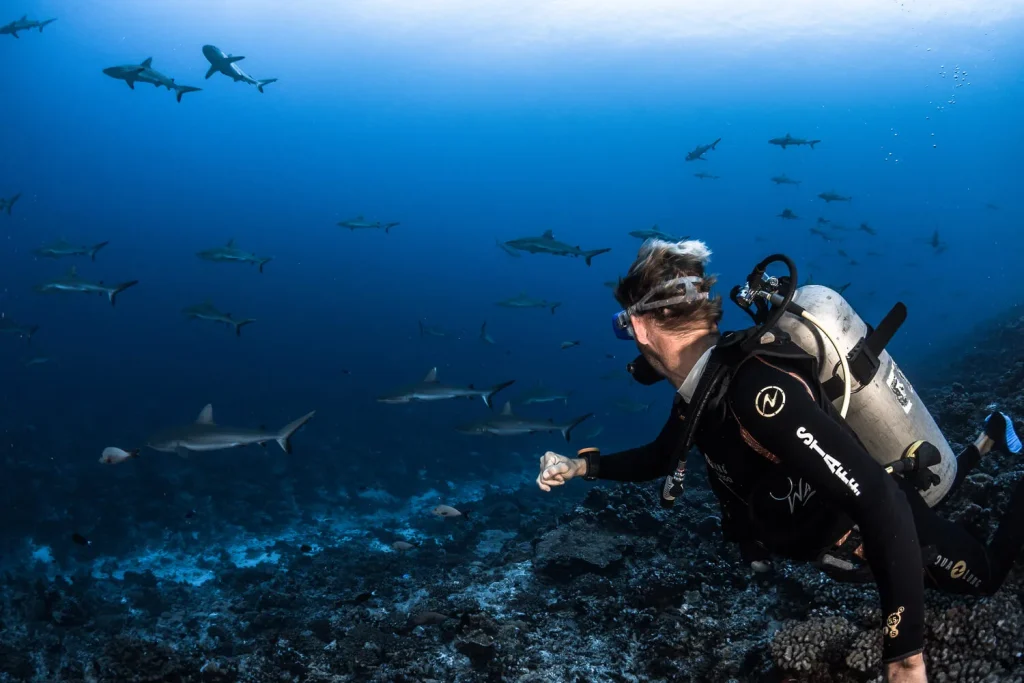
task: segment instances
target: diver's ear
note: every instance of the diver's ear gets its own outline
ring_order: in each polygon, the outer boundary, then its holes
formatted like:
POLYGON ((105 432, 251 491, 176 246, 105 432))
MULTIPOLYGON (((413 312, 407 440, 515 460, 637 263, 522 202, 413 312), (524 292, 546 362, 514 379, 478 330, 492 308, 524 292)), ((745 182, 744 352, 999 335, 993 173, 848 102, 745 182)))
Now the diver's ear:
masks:
POLYGON ((630 320, 634 333, 634 337, 637 343, 645 346, 650 345, 650 330, 648 326, 648 320, 639 316, 631 316, 630 320))

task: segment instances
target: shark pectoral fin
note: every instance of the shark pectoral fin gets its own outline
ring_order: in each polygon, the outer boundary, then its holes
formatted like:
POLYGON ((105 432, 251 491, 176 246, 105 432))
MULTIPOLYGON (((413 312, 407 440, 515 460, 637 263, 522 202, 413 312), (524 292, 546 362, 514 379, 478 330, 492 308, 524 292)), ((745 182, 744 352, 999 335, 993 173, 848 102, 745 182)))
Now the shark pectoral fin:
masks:
POLYGON ((134 90, 135 89, 134 80, 130 79, 126 79, 126 83, 130 89, 134 90))
POLYGON ((175 450, 176 455, 184 459, 189 459, 189 451, 184 446, 178 445, 175 450))
POLYGON ((215 65, 211 65, 211 66, 208 70, 205 75, 206 80, 207 79, 211 78, 212 75, 217 72, 217 68, 215 65))
POLYGON ((224 60, 225 62, 226 63, 233 63, 245 59, 245 56, 229 56, 224 60))
POLYGON ((214 424, 213 417, 213 411, 212 404, 207 404, 202 410, 196 420, 196 424, 205 424, 210 425, 214 424))

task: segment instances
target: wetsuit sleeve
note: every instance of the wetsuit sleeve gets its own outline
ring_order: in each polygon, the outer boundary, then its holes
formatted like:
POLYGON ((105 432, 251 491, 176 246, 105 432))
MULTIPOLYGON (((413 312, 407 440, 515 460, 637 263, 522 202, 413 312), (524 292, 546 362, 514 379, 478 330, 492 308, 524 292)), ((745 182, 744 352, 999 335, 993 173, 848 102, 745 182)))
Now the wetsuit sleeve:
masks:
POLYGON ((764 456, 775 460, 808 483, 824 498, 859 525, 867 559, 879 590, 883 613, 883 659, 889 663, 923 651, 924 593, 921 552, 910 506, 897 484, 870 455, 847 429, 818 404, 808 383, 797 375, 758 357, 743 364, 737 372, 729 391, 730 408, 738 421, 745 442, 764 456))
POLYGON ((675 465, 672 459, 677 445, 683 434, 683 421, 679 419, 678 410, 674 407, 668 420, 656 440, 644 446, 601 456, 597 470, 597 479, 630 482, 650 481, 670 474, 675 465))

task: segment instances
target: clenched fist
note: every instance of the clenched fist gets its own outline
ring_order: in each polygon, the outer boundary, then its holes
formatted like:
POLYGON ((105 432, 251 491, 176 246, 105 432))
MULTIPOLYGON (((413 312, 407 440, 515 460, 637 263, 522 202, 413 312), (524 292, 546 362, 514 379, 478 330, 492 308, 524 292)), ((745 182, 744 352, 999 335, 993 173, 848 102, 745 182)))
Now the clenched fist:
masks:
POLYGON ((540 459, 540 473, 537 479, 537 483, 540 489, 546 492, 550 491, 551 487, 563 485, 567 481, 577 476, 582 476, 586 474, 586 461, 582 459, 573 459, 548 451, 540 459))

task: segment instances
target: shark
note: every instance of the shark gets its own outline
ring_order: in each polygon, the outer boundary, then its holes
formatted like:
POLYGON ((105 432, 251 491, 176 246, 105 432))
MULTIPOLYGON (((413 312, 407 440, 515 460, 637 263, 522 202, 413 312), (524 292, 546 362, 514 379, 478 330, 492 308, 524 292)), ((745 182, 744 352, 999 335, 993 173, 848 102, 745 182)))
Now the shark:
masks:
POLYGON ((42 21, 28 19, 26 14, 23 17, 0 27, 0 35, 12 35, 15 39, 19 38, 18 31, 28 31, 34 28, 38 28, 41 34, 44 27, 56 21, 56 17, 42 21))
POLYGON ((185 308, 182 312, 189 320, 205 320, 225 324, 234 328, 236 336, 240 336, 242 327, 255 322, 255 319, 246 318, 242 319, 232 318, 230 313, 222 313, 214 306, 209 299, 203 303, 185 308))
POLYGON ((34 254, 40 257, 47 258, 59 258, 67 256, 89 256, 92 261, 95 261, 97 252, 108 244, 108 241, 101 242, 91 246, 77 245, 73 245, 62 238, 33 250, 34 254))
POLYGON ((685 160, 687 162, 695 160, 706 160, 704 156, 706 152, 715 150, 716 146, 721 140, 721 137, 711 143, 706 145, 699 145, 693 150, 686 155, 685 160))
POLYGON ((76 267, 71 267, 65 276, 35 286, 36 291, 42 293, 74 292, 105 295, 113 307, 115 305, 117 295, 138 283, 137 279, 115 285, 106 285, 102 281, 94 282, 84 279, 78 276, 76 267))
POLYGON ((444 385, 439 382, 437 368, 433 367, 420 382, 377 397, 378 402, 389 404, 405 404, 415 402, 422 402, 461 398, 481 398, 487 407, 491 408, 494 395, 514 383, 514 379, 489 388, 481 389, 474 388, 472 384, 467 387, 460 387, 444 385))
POLYGON ((517 258, 521 258, 521 253, 510 247, 506 244, 496 239, 496 246, 510 256, 517 258))
POLYGON ((792 210, 786 208, 779 214, 776 216, 784 219, 788 219, 792 220, 799 219, 799 216, 795 214, 792 210))
POLYGON ((359 215, 354 218, 338 222, 338 226, 354 231, 358 229, 383 229, 388 235, 390 228, 400 225, 399 222, 384 223, 380 221, 366 221, 362 215, 359 215))
POLYGON ((816 144, 821 142, 821 140, 809 140, 793 137, 788 133, 783 137, 769 139, 767 143, 778 146, 784 149, 788 146, 799 146, 806 145, 813 149, 816 144))
POLYGON ((137 65, 124 65, 110 67, 103 69, 103 73, 117 80, 124 80, 130 89, 135 89, 135 83, 140 82, 152 84, 158 88, 162 86, 175 92, 177 102, 181 102, 183 94, 200 91, 201 88, 176 84, 174 79, 152 68, 152 56, 137 65))
POLYGON ((872 236, 877 235, 877 230, 873 228, 868 224, 866 222, 862 222, 859 227, 859 231, 860 230, 867 233, 872 236))
POLYGON ((661 231, 657 225, 654 225, 650 230, 638 230, 630 231, 628 235, 642 240, 655 239, 659 239, 672 242, 682 241, 688 238, 690 236, 685 236, 681 238, 677 238, 661 231))
POLYGON ((11 215, 14 204, 20 199, 21 195, 19 192, 9 199, 0 198, 0 211, 6 211, 7 215, 11 215))
POLYGON ((703 172, 694 173, 693 175, 699 179, 703 180, 704 179, 720 179, 720 176, 714 175, 709 173, 703 172))
POLYGON ((790 178, 784 174, 773 177, 769 179, 778 185, 788 184, 786 185, 800 185, 802 181, 796 180, 790 178))
POLYGON ((30 341, 39 328, 39 325, 27 325, 21 324, 3 315, 0 315, 0 335, 10 335, 30 341))
POLYGON ((551 302, 544 300, 534 299, 523 293, 521 293, 513 297, 495 303, 495 305, 507 308, 549 308, 553 315, 556 309, 561 305, 561 302, 551 302))
POLYGON ((482 324, 479 337, 482 342, 489 345, 495 345, 496 343, 492 336, 487 332, 487 325, 486 321, 482 324))
POLYGON ((501 436, 510 436, 549 432, 560 432, 566 441, 570 441, 571 433, 578 425, 592 417, 594 413, 589 413, 563 424, 558 424, 551 420, 537 420, 519 417, 514 414, 510 402, 506 402, 499 415, 487 420, 459 427, 455 430, 463 434, 478 435, 487 434, 501 436))
POLYGON ((260 93, 264 93, 264 86, 277 81, 277 78, 257 80, 251 77, 243 71, 237 62, 246 58, 242 56, 235 56, 227 54, 213 45, 204 45, 202 49, 204 55, 211 64, 205 76, 206 80, 219 71, 236 82, 244 82, 248 84, 255 85, 260 93))
POLYGON ((255 429, 221 426, 214 422, 212 405, 207 404, 194 423, 165 430, 156 434, 147 441, 147 446, 159 452, 174 453, 186 459, 191 452, 206 452, 257 444, 262 445, 270 441, 275 441, 285 453, 292 453, 290 438, 316 414, 314 410, 295 420, 276 432, 271 432, 264 429, 255 429))
POLYGON ((822 199, 828 203, 835 201, 841 201, 850 202, 853 198, 850 196, 844 196, 838 194, 833 191, 823 192, 816 196, 822 199))
POLYGON ((246 252, 235 247, 234 238, 227 242, 225 246, 215 247, 201 251, 196 254, 200 259, 213 262, 236 262, 254 264, 258 265, 258 271, 262 273, 265 264, 272 260, 272 257, 260 257, 251 252, 246 252))
POLYGON ((420 336, 423 337, 429 336, 434 337, 448 337, 449 335, 447 331, 438 326, 433 326, 426 324, 421 319, 418 323, 420 336))
POLYGON ((572 391, 562 391, 547 387, 539 383, 537 385, 516 397, 512 402, 517 405, 524 405, 548 403, 562 401, 566 406, 572 391))
POLYGON ((505 245, 513 249, 529 253, 540 254, 549 254, 557 256, 571 256, 576 257, 583 256, 587 266, 590 266, 593 258, 598 255, 610 252, 611 248, 606 248, 591 250, 583 250, 578 246, 573 246, 555 239, 552 230, 546 230, 540 237, 524 237, 506 241, 505 245))

